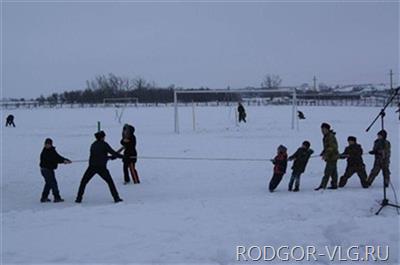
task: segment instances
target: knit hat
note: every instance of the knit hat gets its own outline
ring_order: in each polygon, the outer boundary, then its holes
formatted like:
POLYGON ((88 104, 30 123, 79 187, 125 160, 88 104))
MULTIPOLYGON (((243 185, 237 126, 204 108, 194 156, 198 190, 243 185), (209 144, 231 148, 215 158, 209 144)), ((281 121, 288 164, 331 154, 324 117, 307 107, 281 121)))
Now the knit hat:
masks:
POLYGON ((308 149, 308 147, 309 149, 311 145, 309 141, 305 141, 301 144, 304 146, 308 149))
POLYGON ((382 130, 380 131, 379 131, 377 135, 378 135, 382 136, 385 140, 387 138, 387 134, 386 130, 382 130))
POLYGON ((327 123, 322 123, 321 126, 321 128, 325 128, 329 130, 331 129, 331 126, 327 123))
POLYGON ((52 139, 50 138, 46 138, 44 143, 47 144, 48 144, 52 145, 53 143, 52 139))
POLYGON ((106 135, 104 131, 100 131, 94 134, 94 135, 97 140, 99 140, 105 137, 106 135))
POLYGON ((349 141, 357 142, 357 138, 353 136, 349 136, 347 139, 349 141))
POLYGON ((278 147, 278 151, 281 152, 286 152, 287 150, 287 148, 285 146, 281 145, 278 147))

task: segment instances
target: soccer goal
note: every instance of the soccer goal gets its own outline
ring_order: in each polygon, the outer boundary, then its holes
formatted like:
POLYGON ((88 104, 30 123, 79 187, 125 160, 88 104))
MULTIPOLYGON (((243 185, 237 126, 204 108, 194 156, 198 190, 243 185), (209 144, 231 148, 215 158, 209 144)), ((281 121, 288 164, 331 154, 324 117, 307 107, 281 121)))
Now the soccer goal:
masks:
POLYGON ((114 119, 120 124, 122 123, 122 120, 124 112, 126 107, 134 105, 136 108, 138 104, 138 98, 134 98, 130 97, 128 98, 104 98, 103 103, 104 107, 114 107, 115 111, 115 115, 114 119))
POLYGON ((249 89, 237 90, 233 89, 199 90, 174 90, 174 129, 175 133, 180 133, 179 112, 179 107, 186 106, 191 106, 191 111, 192 127, 193 131, 196 131, 196 108, 199 104, 209 106, 230 106, 229 111, 230 113, 234 113, 235 124, 238 125, 238 118, 235 106, 238 102, 247 103, 247 105, 292 105, 291 118, 291 129, 298 129, 297 108, 297 101, 296 88, 292 87, 284 87, 286 88, 272 89, 249 89), (201 97, 202 94, 215 95, 223 95, 217 98, 219 98, 224 100, 209 101, 210 96, 206 102, 201 102, 201 99, 206 97, 201 97))

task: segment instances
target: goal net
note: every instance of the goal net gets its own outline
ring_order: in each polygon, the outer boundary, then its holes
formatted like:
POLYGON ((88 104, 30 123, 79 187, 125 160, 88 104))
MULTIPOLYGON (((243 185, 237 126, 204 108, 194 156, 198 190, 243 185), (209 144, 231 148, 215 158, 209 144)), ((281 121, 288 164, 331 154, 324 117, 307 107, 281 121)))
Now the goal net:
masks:
POLYGON ((132 106, 137 106, 139 102, 138 99, 139 98, 132 97, 129 97, 125 98, 104 98, 103 101, 103 105, 106 107, 120 107, 125 106, 123 107, 132 106))
POLYGON ((239 118, 238 109, 239 103, 243 105, 246 110, 247 116, 252 123, 256 120, 255 116, 260 117, 259 112, 265 111, 265 106, 278 105, 287 106, 290 108, 284 108, 283 118, 288 120, 288 125, 293 129, 298 128, 297 115, 297 104, 296 89, 292 87, 273 89, 248 89, 242 90, 226 89, 208 90, 210 89, 196 90, 174 90, 174 129, 175 133, 179 133, 182 127, 185 131, 189 126, 192 131, 202 130, 207 126, 210 130, 225 127, 225 129, 239 126, 239 118))
POLYGON ((131 98, 104 98, 103 103, 104 107, 114 107, 115 111, 115 113, 114 120, 121 124, 122 122, 123 115, 126 107, 134 106, 137 107, 138 103, 138 98, 133 98, 129 97, 131 98))

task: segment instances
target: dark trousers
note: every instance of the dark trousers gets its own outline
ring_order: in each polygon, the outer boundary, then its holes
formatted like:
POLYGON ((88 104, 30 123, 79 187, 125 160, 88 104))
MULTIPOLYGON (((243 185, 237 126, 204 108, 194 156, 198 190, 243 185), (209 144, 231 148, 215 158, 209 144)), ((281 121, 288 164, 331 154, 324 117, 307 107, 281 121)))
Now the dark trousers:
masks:
POLYGON ((118 192, 111 176, 110 173, 106 167, 101 167, 89 166, 85 172, 82 178, 79 188, 77 196, 77 199, 82 199, 85 189, 86 186, 89 182, 94 176, 96 174, 98 174, 108 185, 113 198, 115 200, 120 198, 118 192))
POLYGON ((324 175, 321 182, 320 187, 324 188, 324 190, 327 186, 329 179, 331 179, 331 187, 337 187, 338 178, 337 167, 337 161, 327 161, 326 164, 324 172, 324 175))
POLYGON ((382 173, 384 178, 384 184, 387 188, 389 186, 390 178, 389 162, 388 161, 384 161, 381 159, 375 159, 373 168, 372 169, 367 180, 368 184, 371 185, 376 177, 380 172, 382 169, 382 173))
POLYGON ((125 183, 129 183, 130 182, 130 178, 129 173, 131 174, 133 182, 136 184, 139 184, 140 182, 138 174, 135 167, 135 162, 133 161, 129 161, 129 160, 127 161, 123 161, 123 165, 124 179, 125 183))
POLYGON ((41 168, 41 173, 44 178, 45 182, 44 188, 42 194, 42 199, 47 199, 50 192, 51 189, 53 195, 55 199, 59 199, 60 197, 57 181, 55 177, 55 173, 54 170, 51 169, 41 168))
POLYGON ((6 127, 11 126, 16 127, 14 121, 6 121, 6 127))
POLYGON ((270 181, 269 186, 269 191, 272 192, 275 190, 281 181, 284 175, 285 174, 279 173, 281 174, 275 173, 274 172, 273 176, 270 181))
POLYGON ((242 121, 246 123, 246 114, 242 113, 239 113, 239 123, 242 121))
POLYGON ((339 183, 339 187, 344 187, 346 184, 349 178, 355 174, 355 172, 358 176, 360 180, 360 182, 363 188, 367 188, 368 187, 367 180, 367 175, 365 167, 365 165, 357 166, 350 166, 348 165, 343 176, 341 176, 339 183))
POLYGON ((292 190, 293 186, 293 184, 295 185, 295 189, 299 189, 300 183, 300 179, 301 173, 293 171, 289 182, 289 190, 292 190))

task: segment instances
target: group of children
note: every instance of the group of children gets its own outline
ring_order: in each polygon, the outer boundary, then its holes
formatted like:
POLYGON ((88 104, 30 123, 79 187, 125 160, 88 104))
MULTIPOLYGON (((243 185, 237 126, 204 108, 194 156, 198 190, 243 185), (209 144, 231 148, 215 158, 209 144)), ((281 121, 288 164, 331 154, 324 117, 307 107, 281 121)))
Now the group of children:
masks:
MULTIPOLYGON (((363 152, 361 145, 357 143, 357 139, 353 136, 349 136, 347 140, 348 144, 343 153, 339 154, 337 140, 334 132, 329 124, 323 122, 321 129, 323 136, 323 150, 320 155, 326 164, 323 177, 319 186, 313 190, 327 189, 335 189, 344 187, 350 177, 356 173, 359 177, 362 188, 369 188, 381 170, 383 174, 385 187, 388 187, 390 180, 390 169, 389 171, 390 162, 391 148, 390 143, 387 139, 387 132, 384 130, 379 131, 372 150, 368 153, 375 156, 374 165, 368 177, 365 166, 362 156, 363 152), (338 159, 347 159, 347 166, 345 172, 340 178, 338 183, 337 163, 338 159), (329 179, 331 180, 331 186, 327 187, 329 179)), ((288 190, 296 192, 300 190, 300 177, 305 171, 308 162, 314 152, 310 147, 310 142, 304 141, 294 154, 288 157, 286 146, 280 145, 277 149, 277 155, 271 160, 274 165, 273 174, 269 184, 269 191, 272 192, 277 188, 287 170, 288 161, 293 161, 292 169, 292 173, 289 181, 288 190)))
MULTIPOLYGON (((90 151, 89 164, 81 180, 75 202, 81 204, 86 186, 97 173, 108 185, 113 198, 116 203, 123 201, 120 197, 111 175, 107 167, 107 163, 109 159, 121 158, 123 161, 124 185, 130 182, 129 172, 131 173, 134 184, 140 184, 139 176, 135 166, 137 159, 135 128, 129 124, 125 124, 122 131, 121 148, 116 152, 105 140, 106 135, 104 131, 100 131, 94 134, 96 140, 91 144, 90 151), (124 151, 122 155, 119 153, 124 151)), ((54 170, 55 171, 59 163, 70 164, 71 160, 65 158, 58 154, 53 144, 52 138, 46 138, 40 157, 40 163, 41 173, 45 181, 45 186, 44 186, 40 202, 44 203, 52 201, 48 198, 50 191, 52 191, 55 203, 64 201, 60 194, 54 170)))

